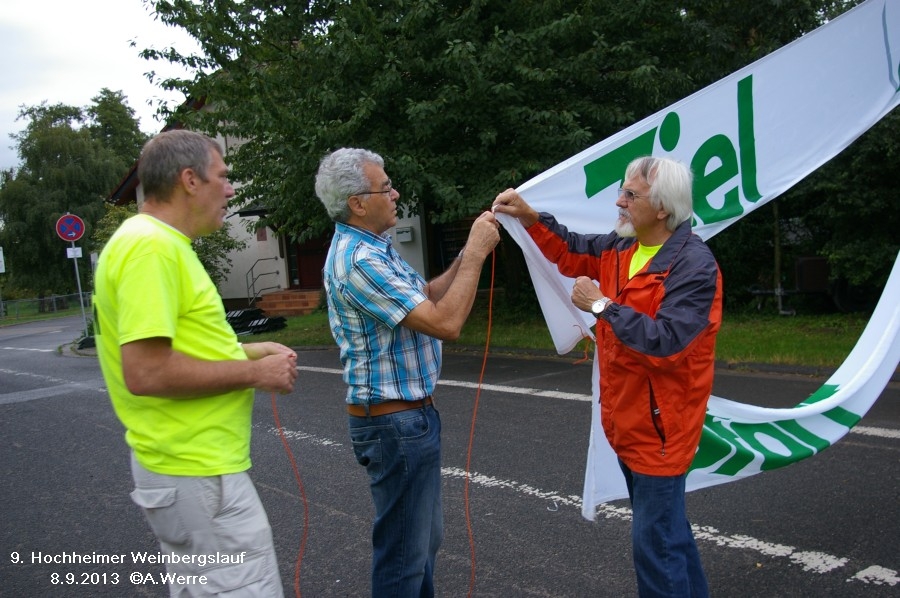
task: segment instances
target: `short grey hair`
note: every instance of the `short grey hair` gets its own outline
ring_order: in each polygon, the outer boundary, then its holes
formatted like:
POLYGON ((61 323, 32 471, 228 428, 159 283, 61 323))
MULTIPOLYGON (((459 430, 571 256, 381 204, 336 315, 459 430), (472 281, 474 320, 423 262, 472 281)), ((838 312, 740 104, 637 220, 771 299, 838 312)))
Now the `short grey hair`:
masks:
POLYGON ((347 201, 350 196, 367 191, 370 183, 364 171, 365 165, 369 163, 384 168, 384 160, 380 155, 368 150, 356 148, 341 148, 327 155, 321 160, 315 181, 315 191, 332 221, 344 223, 349 219, 349 209, 347 201))
POLYGON ((207 174, 212 162, 212 151, 222 156, 222 149, 214 139, 196 132, 179 129, 160 133, 147 142, 142 150, 138 166, 138 179, 143 187, 144 195, 158 201, 166 201, 170 199, 175 189, 181 172, 187 168, 194 170, 202 180, 207 181, 207 174))
POLYGON ((626 169, 625 178, 642 178, 650 187, 650 203, 657 209, 661 209, 670 214, 666 222, 668 231, 673 231, 683 222, 691 218, 693 214, 693 204, 692 193, 693 175, 689 167, 682 162, 668 158, 645 156, 633 160, 626 169))

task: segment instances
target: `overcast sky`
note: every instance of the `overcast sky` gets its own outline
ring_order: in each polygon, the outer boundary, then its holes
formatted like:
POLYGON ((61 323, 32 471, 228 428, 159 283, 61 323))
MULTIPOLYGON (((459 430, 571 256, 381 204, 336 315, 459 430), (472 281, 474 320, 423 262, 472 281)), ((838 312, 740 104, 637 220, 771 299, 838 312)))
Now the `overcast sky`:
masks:
POLYGON ((16 119, 21 106, 35 106, 46 100, 48 106, 59 103, 81 107, 89 106, 103 87, 122 92, 139 120, 141 130, 147 133, 157 133, 163 126, 153 118, 154 111, 147 101, 162 99, 174 106, 185 100, 181 93, 164 92, 147 81, 144 73, 154 70, 167 76, 182 76, 184 72, 167 63, 149 62, 137 56, 140 50, 151 47, 159 49, 172 45, 184 53, 192 51, 196 44, 181 29, 168 27, 156 20, 141 0, 0 0, 0 148, 0 170, 18 166, 19 159, 9 135, 24 130, 25 122, 16 119), (130 47, 130 40, 136 41, 136 47, 130 47))

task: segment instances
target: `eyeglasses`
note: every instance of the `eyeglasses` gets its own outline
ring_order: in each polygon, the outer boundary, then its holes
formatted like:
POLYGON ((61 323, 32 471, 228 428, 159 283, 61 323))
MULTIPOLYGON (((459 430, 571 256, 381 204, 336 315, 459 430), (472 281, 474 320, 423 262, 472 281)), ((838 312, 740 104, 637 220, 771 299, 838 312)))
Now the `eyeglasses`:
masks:
POLYGON ((628 189, 623 188, 619 188, 617 197, 624 195, 626 200, 630 203, 634 202, 635 198, 646 198, 650 195, 639 195, 628 189))
POLYGON ((392 193, 394 189, 392 185, 392 181, 389 180, 385 189, 378 191, 364 191, 356 193, 350 196, 351 197, 354 195, 360 196, 365 195, 384 194, 388 194, 392 193))

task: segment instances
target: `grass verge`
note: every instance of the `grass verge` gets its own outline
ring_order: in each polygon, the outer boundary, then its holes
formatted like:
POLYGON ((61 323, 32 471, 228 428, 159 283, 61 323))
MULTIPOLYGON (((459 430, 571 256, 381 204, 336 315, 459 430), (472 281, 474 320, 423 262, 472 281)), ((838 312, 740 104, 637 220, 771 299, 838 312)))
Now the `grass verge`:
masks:
MULTIPOLYGON (((785 316, 762 314, 726 314, 717 340, 717 359, 730 364, 751 363, 836 368, 842 363, 852 349, 866 325, 868 316, 860 314, 841 314, 785 316)), ((491 320, 491 347, 495 349, 508 348, 522 351, 533 350, 542 352, 555 351, 550 336, 542 316, 519 317, 494 311, 491 320)), ((280 331, 243 337, 245 341, 273 340, 292 347, 315 346, 333 346, 326 312, 319 310, 309 315, 287 318, 287 327, 280 331)), ((444 345, 483 348, 488 324, 488 311, 486 307, 476 306, 457 341, 444 345)))
MULTIPOLYGON (((717 360, 730 364, 753 363, 824 368, 836 368, 842 363, 854 346, 868 321, 868 314, 839 314, 780 316, 773 314, 726 314, 717 341, 717 360)), ((512 349, 522 352, 556 353, 542 315, 522 316, 495 309, 490 318, 492 350, 512 349)), ((247 342, 271 340, 293 347, 323 346, 332 347, 334 343, 329 327, 327 313, 320 309, 308 315, 286 318, 287 328, 274 332, 244 336, 240 339, 247 342)), ((456 346, 483 350, 489 318, 487 306, 480 303, 475 306, 457 341, 444 344, 448 348, 456 346)), ((68 315, 81 315, 78 308, 32 317, 14 318, 0 318, 0 327, 29 321, 51 319, 68 315)), ((587 340, 576 351, 590 350, 587 340)))
MULTIPOLYGON (((0 328, 7 326, 29 322, 51 320, 69 316, 77 316, 81 317, 83 313, 80 307, 75 306, 70 308, 57 310, 52 312, 30 313, 25 313, 18 315, 5 315, 0 318, 0 328)), ((92 318, 87 307, 86 319, 90 320, 92 318)))

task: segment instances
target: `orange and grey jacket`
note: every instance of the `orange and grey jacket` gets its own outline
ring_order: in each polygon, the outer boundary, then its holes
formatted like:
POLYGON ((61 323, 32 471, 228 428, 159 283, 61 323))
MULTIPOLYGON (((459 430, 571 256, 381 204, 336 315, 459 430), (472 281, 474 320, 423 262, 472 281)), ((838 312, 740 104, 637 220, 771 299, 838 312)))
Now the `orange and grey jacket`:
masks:
POLYGON ((546 258, 556 264, 562 274, 569 277, 587 276, 598 282, 602 293, 613 300, 598 320, 596 328, 600 382, 601 419, 604 431, 615 453, 632 471, 647 475, 668 476, 684 474, 688 470, 699 443, 714 376, 715 339, 722 319, 722 278, 717 263, 707 245, 691 231, 690 220, 681 224, 642 270, 628 279, 629 264, 638 244, 635 238, 623 238, 614 233, 604 235, 571 233, 550 214, 542 213, 538 222, 527 230, 546 258))

